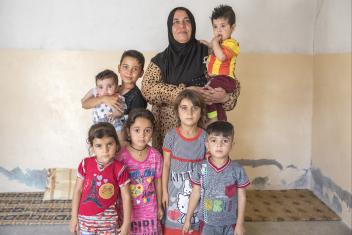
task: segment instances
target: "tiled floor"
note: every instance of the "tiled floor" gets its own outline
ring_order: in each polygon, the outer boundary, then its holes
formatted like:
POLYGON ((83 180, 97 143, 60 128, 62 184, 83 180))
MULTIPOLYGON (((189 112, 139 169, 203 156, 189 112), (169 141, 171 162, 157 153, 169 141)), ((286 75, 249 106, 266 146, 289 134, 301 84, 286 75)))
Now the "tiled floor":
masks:
POLYGON ((305 222, 300 222, 246 222, 246 235, 351 235, 352 231, 341 221, 309 221, 305 222))
MULTIPOLYGON (((351 235, 352 233, 345 224, 339 221, 330 221, 326 222, 318 221, 310 221, 306 222, 246 222, 246 235, 351 235)), ((29 226, 21 225, 8 225, 0 226, 0 235, 61 235, 70 234, 68 229, 68 225, 27 225, 29 226)))

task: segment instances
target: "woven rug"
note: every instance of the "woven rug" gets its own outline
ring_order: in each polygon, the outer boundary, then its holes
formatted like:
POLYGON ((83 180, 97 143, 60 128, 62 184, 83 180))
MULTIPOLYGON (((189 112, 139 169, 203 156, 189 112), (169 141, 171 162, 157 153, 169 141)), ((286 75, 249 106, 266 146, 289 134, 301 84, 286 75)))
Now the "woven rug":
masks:
MULTIPOLYGON (((304 221, 341 220, 337 215, 308 190, 247 190, 246 221, 304 221)), ((71 205, 71 200, 60 200, 42 201, 44 193, 0 193, 0 225, 23 224, 27 225, 36 224, 68 224, 70 219, 71 205)))
POLYGON ((70 219, 71 209, 71 200, 42 201, 44 193, 0 193, 0 225, 23 224, 27 225, 34 224, 65 224, 69 223, 70 219))
POLYGON ((247 190, 247 200, 245 218, 246 221, 336 221, 341 219, 334 212, 321 201, 309 190, 247 190))

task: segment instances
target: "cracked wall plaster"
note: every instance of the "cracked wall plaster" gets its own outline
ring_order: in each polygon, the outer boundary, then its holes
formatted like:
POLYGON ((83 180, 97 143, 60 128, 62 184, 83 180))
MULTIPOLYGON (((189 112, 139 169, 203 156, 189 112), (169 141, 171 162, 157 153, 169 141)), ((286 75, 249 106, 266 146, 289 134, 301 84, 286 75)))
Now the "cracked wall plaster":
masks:
POLYGON ((1 187, 4 188, 7 186, 11 189, 11 185, 14 184, 19 185, 20 188, 20 184, 22 184, 24 188, 29 189, 27 188, 31 188, 37 191, 44 191, 46 185, 47 171, 46 169, 39 170, 33 169, 27 169, 23 171, 18 167, 15 168, 11 170, 8 170, 0 166, 0 174, 4 176, 5 179, 8 179, 8 182, 3 182, 1 187))
POLYGON ((310 171, 312 172, 313 184, 313 189, 316 194, 322 198, 336 211, 341 212, 341 206, 340 202, 344 202, 347 206, 348 208, 352 208, 352 194, 347 191, 343 189, 332 180, 328 177, 324 176, 321 172, 320 169, 314 169, 314 168, 310 171), (335 194, 333 198, 334 199, 330 199, 328 195, 324 192, 324 188, 329 190, 335 194))

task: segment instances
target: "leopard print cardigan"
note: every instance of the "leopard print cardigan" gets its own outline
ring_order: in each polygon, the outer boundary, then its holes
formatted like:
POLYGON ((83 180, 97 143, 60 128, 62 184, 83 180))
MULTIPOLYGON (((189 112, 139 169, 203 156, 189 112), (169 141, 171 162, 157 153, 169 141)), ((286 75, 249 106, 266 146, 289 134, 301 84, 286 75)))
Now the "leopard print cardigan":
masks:
MULTIPOLYGON (((154 147, 161 151, 163 140, 168 130, 175 128, 178 122, 175 114, 173 110, 173 105, 175 100, 177 96, 186 87, 182 84, 177 86, 164 83, 161 79, 162 78, 161 71, 157 65, 151 62, 148 67, 144 75, 142 82, 142 86, 141 90, 143 95, 148 102, 152 105, 152 111, 156 119, 156 129, 155 127, 152 143, 154 147)), ((230 98, 227 102, 223 104, 224 111, 229 111, 233 109, 237 102, 238 97, 240 93, 240 84, 236 78, 236 88, 234 92, 230 94, 230 98)))

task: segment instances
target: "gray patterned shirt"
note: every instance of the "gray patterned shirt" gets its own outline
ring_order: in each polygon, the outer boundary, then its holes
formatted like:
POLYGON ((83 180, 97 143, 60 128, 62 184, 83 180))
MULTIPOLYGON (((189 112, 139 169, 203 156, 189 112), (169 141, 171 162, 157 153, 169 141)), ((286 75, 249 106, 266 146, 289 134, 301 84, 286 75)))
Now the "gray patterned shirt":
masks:
MULTIPOLYGON (((170 166, 169 179, 168 183, 169 205, 166 212, 165 228, 181 229, 185 221, 188 205, 188 203, 192 188, 190 178, 190 176, 196 164, 200 162, 204 159, 205 151, 205 145, 206 133, 203 129, 199 128, 196 136, 192 138, 185 138, 180 132, 178 128, 174 128, 167 133, 164 140, 163 151, 169 152, 171 157, 170 166)), ((199 225, 199 219, 197 215, 197 210, 192 217, 191 222, 192 229, 198 229, 199 225)))
POLYGON ((248 178, 244 170, 244 168, 234 161, 229 159, 222 167, 218 168, 213 164, 209 158, 198 164, 191 175, 191 179, 192 183, 200 185, 201 189, 201 197, 199 218, 207 224, 217 226, 231 225, 236 223, 237 217, 237 205, 238 201, 237 196, 238 188, 246 188, 250 183, 248 178))

